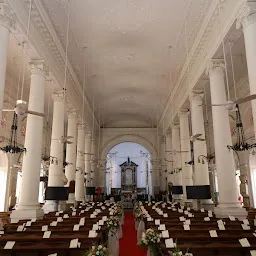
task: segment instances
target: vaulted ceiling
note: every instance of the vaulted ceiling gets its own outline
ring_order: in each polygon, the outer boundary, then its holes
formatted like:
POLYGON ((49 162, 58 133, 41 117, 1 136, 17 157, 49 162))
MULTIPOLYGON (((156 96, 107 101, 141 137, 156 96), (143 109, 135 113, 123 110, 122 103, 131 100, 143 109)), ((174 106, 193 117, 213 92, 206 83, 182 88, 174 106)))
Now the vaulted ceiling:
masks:
POLYGON ((162 112, 169 94, 178 77, 186 57, 194 41, 204 19, 213 1, 208 0, 98 0, 46 0, 40 0, 64 48, 66 48, 68 16, 69 24, 68 57, 82 86, 85 69, 85 94, 92 107, 96 112, 96 116, 105 127, 148 127, 155 126, 162 112))

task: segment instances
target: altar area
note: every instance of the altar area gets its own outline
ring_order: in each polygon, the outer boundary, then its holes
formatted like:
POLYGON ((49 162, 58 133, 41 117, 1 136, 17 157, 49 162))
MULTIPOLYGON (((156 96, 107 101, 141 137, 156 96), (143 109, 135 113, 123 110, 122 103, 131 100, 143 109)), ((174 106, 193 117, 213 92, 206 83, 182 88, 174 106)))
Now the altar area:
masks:
MULTIPOLYGON (((116 169, 116 173, 120 173, 120 182, 117 187, 113 188, 112 186, 111 190, 111 194, 114 198, 115 201, 119 201, 121 200, 123 202, 124 208, 129 209, 133 208, 133 201, 137 199, 142 200, 146 197, 147 193, 148 195, 146 187, 141 187, 142 183, 138 180, 137 181, 138 170, 140 175, 140 173, 146 173, 146 171, 142 171, 139 167, 139 165, 132 161, 131 160, 129 156, 126 161, 118 165, 118 169, 116 169)), ((147 184, 146 180, 149 178, 145 175, 145 184, 147 184)))

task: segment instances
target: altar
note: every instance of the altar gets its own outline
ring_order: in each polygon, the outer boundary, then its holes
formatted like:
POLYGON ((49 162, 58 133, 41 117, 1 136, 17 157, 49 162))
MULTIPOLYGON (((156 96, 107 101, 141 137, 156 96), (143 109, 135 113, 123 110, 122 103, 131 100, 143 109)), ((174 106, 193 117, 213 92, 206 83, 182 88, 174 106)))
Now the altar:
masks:
POLYGON ((123 203, 125 208, 133 208, 133 204, 132 202, 133 198, 133 194, 134 194, 137 188, 136 176, 137 170, 138 165, 131 161, 129 157, 127 161, 120 165, 121 171, 121 195, 123 203))

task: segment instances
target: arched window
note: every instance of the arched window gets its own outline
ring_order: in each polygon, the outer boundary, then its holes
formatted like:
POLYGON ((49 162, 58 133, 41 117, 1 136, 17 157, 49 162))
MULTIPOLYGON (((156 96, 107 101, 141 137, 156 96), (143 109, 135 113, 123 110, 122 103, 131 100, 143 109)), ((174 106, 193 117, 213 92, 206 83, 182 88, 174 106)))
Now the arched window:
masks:
POLYGON ((8 159, 7 155, 3 152, 0 152, 0 212, 5 210, 6 191, 7 187, 7 179, 8 163, 8 159))

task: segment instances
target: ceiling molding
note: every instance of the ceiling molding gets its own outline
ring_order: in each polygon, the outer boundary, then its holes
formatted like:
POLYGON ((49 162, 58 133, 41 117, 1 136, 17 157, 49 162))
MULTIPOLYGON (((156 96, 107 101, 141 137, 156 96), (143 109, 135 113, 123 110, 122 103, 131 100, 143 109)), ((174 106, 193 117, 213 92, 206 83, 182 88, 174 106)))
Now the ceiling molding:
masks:
MULTIPOLYGON (((62 88, 64 80, 65 56, 65 52, 51 23, 50 20, 45 11, 40 0, 34 0, 34 3, 32 7, 31 17, 30 34, 29 38, 30 42, 35 48, 38 53, 46 62, 49 67, 50 71, 58 82, 60 88, 62 88)), ((66 88, 68 92, 68 99, 73 105, 76 109, 81 109, 82 104, 82 88, 74 71, 69 61, 68 62, 67 83, 66 88)), ((7 2, 13 10, 16 16, 17 22, 20 24, 23 31, 26 32, 27 25, 27 21, 29 5, 29 0, 7 0, 7 2)), ((96 128, 98 125, 98 121, 94 114, 90 105, 85 95, 84 100, 86 109, 85 113, 86 123, 92 130, 92 120, 94 117, 96 128)))
MULTIPOLYGON (((221 43, 222 40, 219 26, 219 22, 218 1, 214 1, 208 13, 208 14, 205 18, 201 28, 189 54, 171 94, 169 95, 168 100, 159 122, 160 127, 167 130, 175 118, 177 114, 198 81, 205 69, 207 62, 211 59, 221 43), (215 29, 217 25, 219 29, 215 29)), ((229 0, 221 0, 221 16, 225 18, 222 25, 223 29, 223 34, 225 35, 236 20, 237 14, 241 7, 247 0, 239 0, 235 1, 229 0)))

